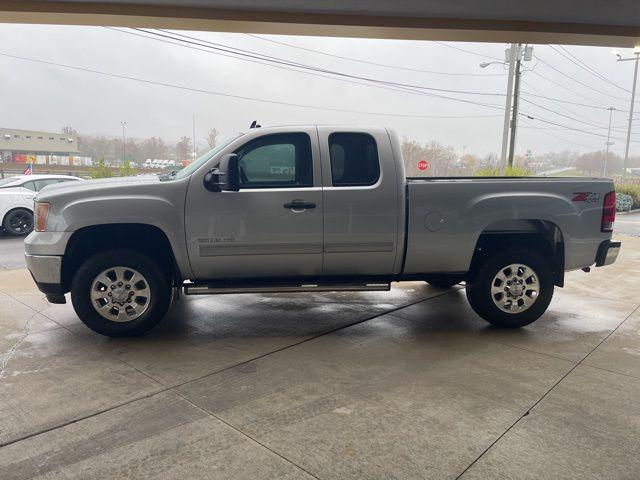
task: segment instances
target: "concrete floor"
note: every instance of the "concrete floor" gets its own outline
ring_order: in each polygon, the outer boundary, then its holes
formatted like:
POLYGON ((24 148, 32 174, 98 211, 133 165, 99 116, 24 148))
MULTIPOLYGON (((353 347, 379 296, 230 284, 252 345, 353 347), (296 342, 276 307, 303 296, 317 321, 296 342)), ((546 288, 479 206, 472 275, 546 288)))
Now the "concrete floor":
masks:
POLYGON ((636 210, 626 213, 618 213, 615 224, 615 232, 616 232, 628 235, 633 235, 640 236, 640 211, 636 210))
POLYGON ((8 235, 0 231, 0 270, 8 270, 26 268, 24 257, 24 237, 16 237, 8 235))
POLYGON ((95 335, 79 322, 70 305, 49 305, 36 290, 26 270, 0 271, 0 479, 81 479, 372 478, 637 479, 640 472, 640 238, 624 236, 620 260, 612 267, 568 274, 566 289, 558 289, 548 312, 535 324, 517 331, 497 330, 478 318, 467 305, 463 290, 436 291, 422 283, 405 283, 389 292, 310 295, 252 295, 185 298, 173 307, 166 321, 144 338, 114 340, 95 335))

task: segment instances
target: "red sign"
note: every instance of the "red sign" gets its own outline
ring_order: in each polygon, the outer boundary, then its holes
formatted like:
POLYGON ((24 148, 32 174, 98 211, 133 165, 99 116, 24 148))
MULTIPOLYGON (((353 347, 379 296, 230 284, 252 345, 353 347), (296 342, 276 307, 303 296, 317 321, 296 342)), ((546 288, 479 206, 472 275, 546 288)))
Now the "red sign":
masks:
POLYGON ((424 160, 422 160, 418 162, 417 166, 419 170, 427 170, 429 166, 428 162, 424 160))

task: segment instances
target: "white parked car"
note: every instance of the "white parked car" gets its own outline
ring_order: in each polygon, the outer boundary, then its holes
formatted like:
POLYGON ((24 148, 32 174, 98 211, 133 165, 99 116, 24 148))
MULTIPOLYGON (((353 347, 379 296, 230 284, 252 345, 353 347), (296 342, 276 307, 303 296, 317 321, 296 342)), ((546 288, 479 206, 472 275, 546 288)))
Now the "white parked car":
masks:
POLYGON ((49 185, 81 180, 81 178, 65 175, 32 174, 34 175, 21 175, 0 179, 0 226, 9 234, 18 236, 30 233, 33 228, 33 199, 40 190, 49 185))

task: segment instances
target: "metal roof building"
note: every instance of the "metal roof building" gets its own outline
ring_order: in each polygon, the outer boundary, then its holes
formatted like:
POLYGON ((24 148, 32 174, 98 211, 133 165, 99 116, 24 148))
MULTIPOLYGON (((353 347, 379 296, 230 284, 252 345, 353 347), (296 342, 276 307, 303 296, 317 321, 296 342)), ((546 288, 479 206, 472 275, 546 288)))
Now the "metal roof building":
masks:
POLYGON ((37 154, 79 154, 77 137, 64 134, 47 132, 11 129, 0 127, 0 152, 26 153, 37 154))

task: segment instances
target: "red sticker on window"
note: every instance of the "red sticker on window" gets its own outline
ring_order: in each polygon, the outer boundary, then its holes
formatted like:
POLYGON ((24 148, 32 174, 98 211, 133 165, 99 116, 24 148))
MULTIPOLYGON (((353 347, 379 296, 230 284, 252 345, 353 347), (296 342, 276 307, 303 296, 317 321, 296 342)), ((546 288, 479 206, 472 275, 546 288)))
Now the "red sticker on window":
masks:
POLYGON ((424 160, 422 160, 418 162, 417 166, 419 170, 427 170, 429 166, 428 162, 424 160))

